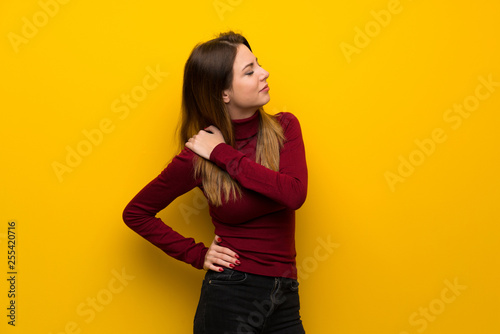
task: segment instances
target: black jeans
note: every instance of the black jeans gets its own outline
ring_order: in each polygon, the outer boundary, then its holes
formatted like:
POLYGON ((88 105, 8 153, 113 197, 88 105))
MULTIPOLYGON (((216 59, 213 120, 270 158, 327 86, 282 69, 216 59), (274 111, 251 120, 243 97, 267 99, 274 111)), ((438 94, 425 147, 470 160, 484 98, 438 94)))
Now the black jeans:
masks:
POLYGON ((266 334, 270 333, 277 334, 305 334, 299 312, 300 307, 297 280, 286 278, 277 278, 245 273, 225 268, 223 272, 208 271, 202 284, 201 294, 194 321, 194 334, 266 334))

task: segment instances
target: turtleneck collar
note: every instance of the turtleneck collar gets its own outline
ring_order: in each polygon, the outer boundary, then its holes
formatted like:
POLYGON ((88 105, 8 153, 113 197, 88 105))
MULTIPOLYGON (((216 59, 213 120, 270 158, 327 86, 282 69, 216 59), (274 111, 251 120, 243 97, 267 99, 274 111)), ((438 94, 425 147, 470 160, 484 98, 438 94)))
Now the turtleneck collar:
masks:
POLYGON ((252 116, 243 119, 231 120, 234 130, 236 140, 240 140, 249 138, 257 134, 259 127, 260 120, 259 119, 259 111, 257 110, 252 116))

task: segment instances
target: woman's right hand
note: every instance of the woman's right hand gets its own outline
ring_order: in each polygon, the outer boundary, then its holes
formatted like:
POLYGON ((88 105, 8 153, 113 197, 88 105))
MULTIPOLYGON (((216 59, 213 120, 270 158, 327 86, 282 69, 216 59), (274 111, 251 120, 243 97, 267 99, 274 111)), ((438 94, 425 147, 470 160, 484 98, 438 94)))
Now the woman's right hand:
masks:
POLYGON ((206 254, 203 269, 209 271, 207 270, 219 271, 217 272, 223 271, 223 267, 231 268, 231 269, 240 264, 239 257, 237 254, 228 248, 220 246, 219 247, 219 243, 223 240, 218 236, 216 235, 206 254))

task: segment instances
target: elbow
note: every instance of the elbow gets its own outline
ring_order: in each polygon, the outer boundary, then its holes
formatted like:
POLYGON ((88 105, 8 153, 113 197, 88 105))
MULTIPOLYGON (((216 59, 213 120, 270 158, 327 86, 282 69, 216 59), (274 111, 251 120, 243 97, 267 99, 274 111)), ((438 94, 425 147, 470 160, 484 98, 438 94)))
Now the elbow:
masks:
POLYGON ((291 194, 291 195, 288 199, 288 203, 285 203, 287 207, 293 210, 298 210, 304 203, 306 199, 307 195, 307 185, 303 185, 298 187, 298 189, 294 190, 291 194))
POLYGON ((122 215, 122 219, 125 224, 130 227, 130 224, 131 226, 133 220, 132 217, 131 211, 128 206, 123 210, 122 215))
POLYGON ((302 206, 305 201, 306 197, 304 196, 302 196, 295 199, 289 203, 288 202, 288 207, 293 210, 297 210, 302 206))
POLYGON ((149 223, 150 219, 155 217, 155 214, 149 212, 140 206, 135 203, 131 202, 125 208, 122 213, 122 217, 123 221, 129 228, 138 233, 145 230, 149 229, 149 223))
POLYGON ((123 221, 128 227, 132 229, 136 226, 137 226, 139 216, 138 215, 131 205, 127 205, 125 209, 123 210, 122 217, 123 221))

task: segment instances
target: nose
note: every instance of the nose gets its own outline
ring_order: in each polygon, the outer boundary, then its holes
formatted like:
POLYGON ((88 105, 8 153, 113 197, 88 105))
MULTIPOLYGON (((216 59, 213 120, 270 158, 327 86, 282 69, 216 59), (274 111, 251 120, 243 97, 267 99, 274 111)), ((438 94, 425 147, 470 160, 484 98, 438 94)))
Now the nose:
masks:
POLYGON ((269 76, 270 75, 269 72, 268 73, 265 69, 261 68, 263 72, 262 75, 262 79, 260 80, 264 80, 263 81, 267 79, 269 76))

